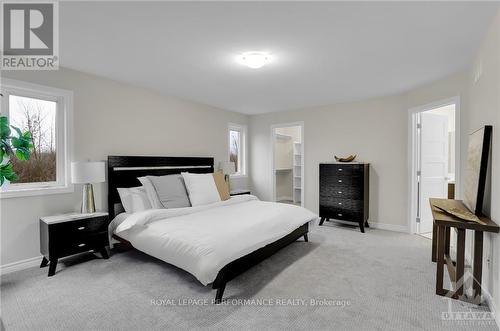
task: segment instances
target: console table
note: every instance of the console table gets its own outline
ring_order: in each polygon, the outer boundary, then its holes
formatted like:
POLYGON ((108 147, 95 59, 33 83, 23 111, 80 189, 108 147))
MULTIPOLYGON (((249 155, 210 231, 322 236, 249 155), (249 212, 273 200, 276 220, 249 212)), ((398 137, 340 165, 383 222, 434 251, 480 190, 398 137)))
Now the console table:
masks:
POLYGON ((444 201, 452 207, 467 209, 461 200, 437 199, 430 199, 431 208, 433 217, 432 261, 437 262, 436 281, 436 294, 477 304, 481 304, 481 292, 483 249, 483 233, 488 232, 499 233, 500 228, 496 223, 489 219, 484 217, 479 217, 485 224, 481 224, 473 222, 468 222, 448 214, 433 206, 434 202, 444 201), (470 230, 474 231, 473 263, 473 294, 472 298, 468 298, 464 293, 464 274, 465 252, 465 242, 466 230, 470 230), (456 228, 457 232, 457 248, 456 267, 449 254, 450 232, 450 228, 456 228), (452 284, 452 290, 443 288, 444 267, 446 264, 452 284))

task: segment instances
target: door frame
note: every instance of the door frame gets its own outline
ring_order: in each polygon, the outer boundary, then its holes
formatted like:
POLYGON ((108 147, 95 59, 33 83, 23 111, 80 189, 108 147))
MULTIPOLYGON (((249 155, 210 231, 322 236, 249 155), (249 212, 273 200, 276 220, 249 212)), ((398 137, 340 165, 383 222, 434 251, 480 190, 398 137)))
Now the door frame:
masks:
POLYGON ((301 126, 301 155, 302 153, 301 162, 301 206, 304 207, 305 205, 305 184, 305 180, 304 176, 305 172, 305 146, 304 144, 305 140, 304 135, 305 127, 303 121, 298 121, 296 122, 292 122, 273 124, 270 127, 270 142, 271 147, 270 151, 271 153, 270 157, 271 163, 270 161, 271 166, 270 170, 272 187, 271 188, 271 198, 273 202, 276 202, 276 187, 275 164, 275 139, 274 130, 277 128, 301 126))
POLYGON ((418 187, 417 182, 418 178, 417 173, 419 158, 418 149, 417 115, 423 112, 453 104, 455 104, 455 197, 460 199, 461 193, 461 178, 460 174, 461 170, 460 160, 461 144, 461 127, 460 104, 460 96, 444 99, 412 108, 408 110, 408 198, 408 230, 410 234, 417 234, 417 209, 418 187))

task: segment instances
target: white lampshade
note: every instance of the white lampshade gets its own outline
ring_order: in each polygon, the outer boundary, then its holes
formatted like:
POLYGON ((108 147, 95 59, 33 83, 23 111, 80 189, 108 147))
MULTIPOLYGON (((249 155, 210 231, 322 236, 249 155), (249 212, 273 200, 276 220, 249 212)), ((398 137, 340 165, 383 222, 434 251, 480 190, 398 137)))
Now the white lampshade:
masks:
POLYGON ((80 184, 95 183, 105 182, 105 162, 72 162, 71 166, 72 174, 72 183, 76 184, 80 184))
POLYGON ((224 161, 219 163, 219 169, 223 171, 224 174, 228 175, 235 174, 236 172, 235 163, 230 161, 224 161))

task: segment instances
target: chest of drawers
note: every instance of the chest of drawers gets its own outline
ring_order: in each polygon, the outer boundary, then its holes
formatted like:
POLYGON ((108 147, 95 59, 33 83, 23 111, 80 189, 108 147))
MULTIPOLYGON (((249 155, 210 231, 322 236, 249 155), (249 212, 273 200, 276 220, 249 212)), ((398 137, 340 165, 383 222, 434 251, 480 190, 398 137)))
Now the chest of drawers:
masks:
POLYGON ((368 227, 369 207, 369 164, 365 163, 320 163, 319 168, 319 211, 321 219, 320 225, 332 219, 358 223, 362 233, 364 231, 364 226, 368 227))

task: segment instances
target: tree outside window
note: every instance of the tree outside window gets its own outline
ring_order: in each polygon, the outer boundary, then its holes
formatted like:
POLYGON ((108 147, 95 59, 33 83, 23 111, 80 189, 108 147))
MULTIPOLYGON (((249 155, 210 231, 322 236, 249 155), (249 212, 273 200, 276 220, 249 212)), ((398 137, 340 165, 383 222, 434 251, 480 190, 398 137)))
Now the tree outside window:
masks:
POLYGON ((236 173, 239 173, 241 170, 241 163, 240 165, 241 159, 240 155, 241 151, 241 135, 240 131, 230 130, 229 136, 229 160, 230 162, 234 162, 235 166, 236 173))
POLYGON ((12 183, 28 183, 55 182, 57 179, 56 172, 57 168, 56 149, 56 118, 57 104, 56 102, 14 95, 9 95, 9 119, 12 125, 19 127, 23 131, 29 131, 31 134, 32 143, 34 147, 29 161, 20 161, 15 158, 11 159, 14 171, 18 175, 18 179, 12 183))

